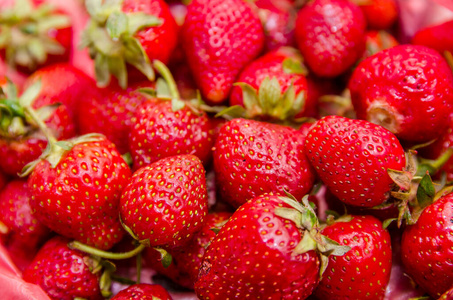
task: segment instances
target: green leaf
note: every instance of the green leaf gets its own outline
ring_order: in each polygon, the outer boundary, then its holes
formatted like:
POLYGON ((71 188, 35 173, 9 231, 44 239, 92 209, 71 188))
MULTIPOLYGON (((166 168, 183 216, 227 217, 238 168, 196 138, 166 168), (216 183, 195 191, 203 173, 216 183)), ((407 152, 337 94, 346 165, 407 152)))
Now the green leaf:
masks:
POLYGON ((160 26, 163 22, 163 20, 152 15, 147 14, 142 12, 133 12, 135 13, 130 13, 127 15, 129 24, 128 28, 128 32, 131 36, 135 34, 140 30, 144 28, 155 26, 160 26))
POLYGON ((156 81, 156 89, 157 95, 158 97, 162 97, 171 98, 171 95, 169 87, 166 81, 162 78, 158 78, 156 81))
POLYGON ((287 58, 282 62, 283 71, 288 74, 298 74, 306 76, 308 75, 308 71, 306 67, 299 61, 292 58, 287 58))
POLYGON ((58 15, 53 15, 47 16, 39 21, 37 24, 37 30, 38 32, 43 34, 47 34, 48 31, 52 29, 56 29, 65 28, 71 26, 71 22, 70 18, 66 15, 60 14, 56 14, 58 15))
POLYGON ((172 262, 172 256, 165 250, 164 249, 155 247, 154 249, 160 253, 161 257, 161 262, 164 268, 168 268, 172 262))
POLYGON ((102 4, 103 0, 85 0, 85 5, 86 9, 90 16, 94 17, 95 16, 100 12, 102 8, 102 4))
POLYGON ((32 38, 27 45, 27 48, 28 52, 31 56, 33 61, 40 63, 44 62, 47 56, 44 46, 38 38, 32 38))
POLYGON ((142 46, 137 39, 133 38, 125 38, 124 41, 125 52, 124 53, 125 60, 130 64, 134 66, 144 74, 150 81, 154 81, 155 77, 154 71, 150 63, 149 59, 142 46))
POLYGON ((394 221, 396 221, 399 219, 397 218, 390 218, 385 220, 384 220, 383 224, 383 228, 386 229, 387 229, 390 224, 394 221))
POLYGON ((20 97, 19 100, 20 105, 24 107, 31 107, 33 102, 38 96, 40 94, 42 85, 41 80, 36 80, 31 86, 26 89, 20 97))
POLYGON ((277 104, 279 102, 281 95, 281 87, 276 77, 269 79, 269 77, 266 77, 261 84, 258 93, 258 101, 260 106, 263 110, 264 113, 268 115, 277 104))
POLYGON ((310 234, 308 230, 306 230, 302 239, 299 243, 294 249, 292 255, 296 255, 305 253, 309 251, 316 250, 317 248, 317 243, 310 234))
POLYGON ((106 29, 110 37, 114 40, 118 40, 120 37, 122 35, 128 31, 128 18, 126 14, 122 12, 113 12, 108 18, 106 24, 106 29))
POLYGON ((120 57, 123 52, 123 45, 119 42, 113 41, 107 31, 99 27, 97 27, 92 29, 90 33, 91 35, 91 41, 93 45, 97 52, 106 56, 113 57, 120 57))
POLYGON ((114 75, 117 79, 119 84, 123 89, 127 88, 128 78, 126 65, 124 59, 120 57, 121 58, 114 58, 108 57, 107 60, 108 60, 109 72, 114 75))
POLYGON ((388 169, 387 172, 388 174, 391 178, 401 189, 406 190, 406 191, 410 189, 412 177, 410 173, 406 171, 402 171, 390 169, 388 169))
POLYGON ((330 255, 338 256, 342 256, 346 253, 351 250, 351 247, 347 246, 341 245, 337 242, 323 235, 321 235, 321 239, 323 244, 324 244, 324 251, 323 253, 330 255))
POLYGON ((421 207, 425 207, 432 203, 434 199, 436 193, 434 185, 428 172, 423 177, 419 184, 417 191, 417 200, 419 204, 421 207))
POLYGON ((301 226, 302 222, 302 213, 297 210, 293 208, 281 207, 277 207, 274 212, 275 214, 276 215, 280 217, 291 221, 294 222, 295 226, 299 228, 304 228, 301 226))
POLYGON ((110 81, 110 73, 109 69, 108 60, 106 56, 100 53, 98 53, 95 58, 94 64, 95 66, 95 70, 96 78, 97 82, 100 87, 104 87, 107 86, 110 81))
POLYGON ((240 87, 242 91, 243 97, 243 104, 247 111, 254 112, 252 113, 257 112, 257 114, 261 114, 261 109, 259 108, 258 97, 257 91, 250 85, 246 83, 240 82, 238 82, 233 85, 240 87))
POLYGON ((236 105, 228 107, 215 115, 215 117, 227 117, 231 119, 236 118, 244 117, 245 113, 246 113, 245 108, 239 105, 236 105))
POLYGON ((172 111, 175 111, 173 112, 180 110, 185 107, 185 102, 179 99, 173 98, 172 100, 171 98, 172 111))
POLYGON ((36 109, 36 113, 40 120, 45 121, 56 111, 61 104, 62 103, 53 103, 55 104, 43 106, 38 109, 36 109))

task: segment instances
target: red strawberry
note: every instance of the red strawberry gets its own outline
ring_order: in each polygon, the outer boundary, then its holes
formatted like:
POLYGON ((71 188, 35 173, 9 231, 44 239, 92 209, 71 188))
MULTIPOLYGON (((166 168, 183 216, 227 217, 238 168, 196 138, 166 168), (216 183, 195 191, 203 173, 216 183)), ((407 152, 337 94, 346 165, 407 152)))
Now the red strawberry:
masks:
POLYGON ((398 17, 398 9, 397 4, 395 0, 368 0, 364 1, 358 0, 365 3, 359 5, 366 19, 368 27, 372 29, 382 30, 386 29, 390 29, 395 23, 398 17))
POLYGON ((231 217, 231 213, 227 212, 222 212, 218 213, 212 213, 208 214, 205 222, 201 230, 197 232, 188 244, 179 248, 168 250, 172 257, 172 263, 167 269, 163 268, 160 260, 159 262, 159 252, 153 249, 149 249, 146 253, 146 260, 157 272, 161 273, 176 282, 186 287, 193 289, 193 285, 197 279, 203 257, 209 244, 216 237, 216 231, 220 230, 226 222, 231 217), (173 273, 168 272, 169 268, 173 269, 173 273))
POLYGON ((380 125, 388 129, 401 139, 414 142, 426 142, 439 137, 448 126, 449 116, 453 109, 453 79, 452 72, 445 60, 435 51, 424 46, 406 45, 400 45, 380 52, 362 61, 358 66, 350 79, 349 86, 352 101, 358 117, 380 125))
POLYGON ((326 77, 333 77, 341 74, 348 70, 361 56, 365 47, 365 34, 366 22, 362 12, 358 6, 346 0, 317 0, 310 2, 299 11, 296 22, 296 40, 299 48, 307 64, 316 75, 326 77))
POLYGON ((127 68, 133 67, 132 80, 137 81, 145 78, 136 71, 138 70, 150 80, 154 80, 154 73, 150 62, 155 59, 167 63, 177 43, 178 31, 176 23, 171 14, 167 4, 162 0, 127 0, 110 3, 101 1, 89 0, 86 5, 91 16, 91 20, 82 36, 82 45, 88 48, 91 56, 95 61, 95 68, 98 85, 105 86, 109 83, 111 74, 117 78, 120 86, 126 89, 128 80, 127 68))
POLYGON ((8 182, 8 178, 7 177, 4 173, 0 171, 0 191, 2 190, 7 183, 8 182))
POLYGON ((160 285, 154 284, 136 284, 131 286, 121 291, 110 300, 129 300, 133 299, 150 300, 172 300, 172 298, 165 288, 160 285))
POLYGON ((442 54, 446 51, 453 52, 453 37, 451 33, 453 30, 453 20, 450 21, 424 28, 416 32, 411 42, 413 44, 426 46, 432 48, 436 50, 442 54))
POLYGON ((365 53, 362 58, 365 58, 371 56, 383 50, 399 45, 398 41, 390 33, 380 30, 382 31, 366 31, 366 49, 365 53))
POLYGON ((28 88, 21 96, 17 96, 17 89, 13 84, 9 83, 5 80, 0 79, 0 101, 2 104, 2 122, 0 130, 0 155, 3 159, 0 160, 0 168, 7 174, 15 176, 20 173, 23 167, 28 163, 39 157, 47 143, 43 134, 37 127, 36 123, 30 121, 29 116, 24 109, 33 107, 41 120, 45 123, 57 138, 62 139, 74 136, 75 132, 75 126, 72 120, 70 111, 64 104, 53 110, 50 105, 55 104, 51 99, 45 97, 45 89, 42 84, 38 82, 28 88))
POLYGON ((139 88, 146 87, 150 87, 151 82, 145 82, 131 86, 124 90, 118 87, 112 87, 104 91, 106 95, 102 98, 87 98, 82 105, 84 111, 78 114, 78 119, 80 132, 84 134, 89 133, 99 133, 103 134, 111 141, 115 144, 120 153, 124 153, 129 152, 129 148, 128 137, 132 124, 131 120, 137 107, 148 98, 146 95, 138 91, 139 88))
POLYGON ((304 136, 296 130, 285 126, 244 119, 235 119, 224 124, 221 129, 215 145, 214 154, 214 165, 217 187, 223 200, 228 202, 235 207, 239 207, 248 200, 267 192, 281 192, 285 190, 299 199, 311 190, 315 177, 303 150, 303 142, 304 136))
POLYGON ((371 216, 345 216, 322 230, 322 234, 339 243, 351 247, 351 250, 343 256, 339 257, 331 257, 318 287, 314 293, 319 299, 383 299, 386 291, 386 287, 389 282, 392 265, 392 256, 391 241, 389 233, 383 227, 382 222, 371 216))
POLYGON ((41 245, 50 235, 50 230, 38 221, 36 217, 32 214, 32 210, 29 203, 31 196, 26 180, 12 180, 0 191, 0 239, 2 243, 8 250, 14 262, 20 269, 24 269, 31 261, 41 245))
POLYGON ((223 227, 207 248, 195 287, 196 294, 201 299, 304 299, 310 295, 318 283, 320 262, 316 252, 311 250, 301 254, 296 253, 295 249, 301 240, 301 236, 304 232, 304 228, 298 228, 295 223, 276 215, 277 208, 290 207, 277 196, 273 195, 263 195, 249 201, 240 207, 223 227))
POLYGON ((2 59, 8 62, 11 67, 16 68, 23 72, 29 73, 38 68, 60 62, 65 62, 69 61, 72 44, 72 33, 71 18, 62 11, 57 9, 47 1, 39 0, 9 1, 3 0, 0 3, 0 18, 2 21, 0 25, 0 55, 2 59))
POLYGON ((246 115, 250 117, 268 117, 284 120, 291 117, 313 114, 315 102, 308 102, 307 93, 307 81, 303 73, 306 71, 301 63, 301 59, 293 49, 284 47, 268 53, 249 64, 241 73, 237 80, 237 86, 233 88, 230 98, 230 105, 240 105, 246 107, 246 115), (293 94, 286 93, 292 87, 293 94), (244 95, 248 97, 244 102, 244 95))
POLYGON ((73 141, 72 149, 64 151, 56 162, 52 155, 38 163, 30 176, 28 181, 32 194, 30 205, 35 211, 36 217, 44 224, 59 234, 72 238, 101 249, 109 249, 123 237, 123 230, 118 219, 119 201, 122 189, 126 186, 130 176, 130 170, 112 143, 104 138, 100 138, 95 141, 85 137, 86 142, 73 141))
POLYGON ((207 197, 205 171, 201 162, 195 155, 181 155, 164 158, 138 170, 133 175, 129 183, 125 188, 121 197, 120 206, 120 213, 123 224, 134 237, 142 243, 153 247, 166 245, 170 247, 180 246, 188 242, 202 226, 207 213, 207 197))
POLYGON ((404 231, 401 243, 402 259, 406 271, 414 280, 418 284, 429 293, 430 296, 437 299, 445 292, 453 286, 453 255, 453 193, 449 193, 430 205, 423 211, 415 225, 408 226, 404 231))
POLYGON ((67 245, 70 240, 59 236, 48 241, 40 250, 32 262, 23 273, 23 278, 25 281, 39 285, 48 295, 51 299, 66 300, 71 300, 77 297, 93 300, 102 299, 99 284, 99 275, 93 274, 85 263, 85 255, 80 251, 70 249, 67 245))
POLYGON ((400 171, 405 167, 405 153, 397 138, 390 132, 382 127, 363 120, 354 120, 336 116, 328 116, 316 122, 309 132, 305 140, 305 153, 321 179, 335 196, 345 203, 356 206, 371 207, 379 205, 389 198, 393 182, 387 172, 388 168, 400 171))
POLYGON ((185 22, 182 30, 183 46, 186 52, 187 59, 193 75, 203 96, 211 103, 220 103, 227 98, 234 82, 240 71, 260 53, 264 44, 264 34, 262 26, 258 17, 246 1, 240 0, 193 0, 189 6, 185 22))
POLYGON ((295 46, 294 30, 295 28, 296 11, 291 1, 285 0, 258 0, 253 2, 259 9, 259 16, 263 24, 265 35, 265 46, 266 50, 274 50, 282 46, 295 46))

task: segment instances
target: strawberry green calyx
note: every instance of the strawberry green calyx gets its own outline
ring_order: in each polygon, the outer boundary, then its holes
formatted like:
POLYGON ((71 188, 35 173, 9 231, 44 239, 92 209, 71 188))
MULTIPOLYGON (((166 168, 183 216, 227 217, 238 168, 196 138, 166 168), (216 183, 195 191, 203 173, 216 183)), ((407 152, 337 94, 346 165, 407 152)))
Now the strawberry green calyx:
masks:
POLYGON ((292 208, 280 207, 275 209, 275 214, 283 218, 293 221, 298 228, 305 231, 304 232, 301 242, 293 249, 293 255, 301 254, 313 250, 318 252, 321 260, 320 275, 321 278, 327 267, 328 259, 330 255, 341 256, 348 252, 351 248, 347 246, 342 246, 337 242, 330 239, 320 233, 321 229, 322 229, 315 213, 308 200, 308 196, 306 196, 302 199, 302 203, 299 202, 290 195, 285 196, 287 197, 280 197, 280 199, 292 208))
POLYGON ((54 55, 59 55, 65 52, 65 48, 48 34, 49 30, 67 28, 71 23, 69 17, 63 14, 57 14, 52 6, 48 4, 41 4, 35 8, 31 0, 16 0, 14 5, 10 8, 5 9, 0 12, 0 49, 5 49, 6 60, 11 67, 19 65, 33 70, 40 64, 45 62, 49 54, 54 55))
MULTIPOLYGON (((111 290, 112 276, 116 269, 115 265, 109 261, 96 256, 90 255, 92 256, 83 256, 83 260, 85 264, 93 274, 102 273, 99 279, 99 285, 102 296, 107 298, 111 296, 112 294, 111 290)), ((79 298, 82 299, 84 298, 79 298)))
POLYGON ((121 253, 115 253, 101 250, 76 241, 71 242, 67 245, 71 249, 76 249, 85 253, 105 259, 118 260, 126 259, 134 257, 145 249, 146 246, 142 244, 139 245, 134 249, 130 251, 121 253))
POLYGON ((97 81, 100 86, 106 86, 109 82, 112 74, 116 77, 121 87, 127 88, 127 72, 126 63, 132 65, 145 75, 150 80, 154 80, 155 75, 149 59, 138 39, 134 37, 137 32, 145 28, 153 26, 158 26, 162 24, 162 20, 154 16, 140 12, 128 13, 121 12, 121 5, 123 1, 119 0, 107 0, 103 2, 98 0, 86 0, 86 7, 91 19, 81 38, 80 48, 87 47, 91 56, 95 62, 95 70, 97 81))
POLYGON ((306 76, 308 75, 308 71, 307 67, 303 64, 302 59, 303 58, 299 55, 295 58, 289 57, 284 60, 282 64, 283 70, 285 73, 290 74, 297 74, 306 76))

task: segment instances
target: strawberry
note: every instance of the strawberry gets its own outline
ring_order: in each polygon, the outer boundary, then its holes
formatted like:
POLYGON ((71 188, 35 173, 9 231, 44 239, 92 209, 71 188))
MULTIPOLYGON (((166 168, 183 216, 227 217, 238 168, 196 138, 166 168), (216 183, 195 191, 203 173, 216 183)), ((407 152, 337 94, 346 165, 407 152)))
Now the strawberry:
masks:
POLYGON ((390 132, 382 127, 363 120, 354 120, 336 116, 328 116, 316 122, 309 132, 305 140, 305 153, 320 178, 333 194, 345 203, 356 206, 371 207, 381 204, 389 198, 393 183, 392 179, 387 173, 388 168, 400 171, 405 167, 405 153, 397 138, 390 132))
POLYGON ((453 286, 453 266, 451 262, 453 259, 453 238, 452 234, 453 226, 453 193, 449 193, 425 208, 415 224, 406 227, 403 233, 401 242, 402 260, 406 271, 414 280, 418 284, 434 298, 438 298, 453 286))
POLYGON ((395 134, 398 138, 413 142, 427 142, 440 136, 447 127, 450 113, 453 107, 453 76, 451 70, 446 62, 436 51, 423 46, 411 45, 401 45, 381 51, 374 55, 362 61, 357 67, 352 75, 349 84, 352 102, 358 117, 383 126, 395 134))
POLYGON ((453 20, 439 24, 427 27, 422 29, 415 33, 412 39, 411 43, 417 45, 423 45, 431 48, 436 50, 442 54, 446 51, 453 52, 453 38, 451 34, 453 27, 453 20))
POLYGON ((304 74, 305 70, 301 63, 301 59, 293 49, 284 47, 274 51, 272 51, 250 63, 240 74, 230 96, 230 105, 238 105, 245 106, 247 116, 252 117, 273 118, 283 120, 296 116, 302 116, 314 111, 314 102, 310 103, 307 100, 307 82, 304 74))
POLYGON ((20 269, 24 269, 31 261, 41 245, 50 235, 50 230, 38 221, 36 217, 32 214, 32 210, 29 203, 31 196, 26 180, 11 180, 0 192, 0 239, 2 243, 8 250, 14 262, 20 269))
POLYGON ((303 142, 304 136, 296 130, 285 126, 257 121, 242 119, 234 119, 224 124, 221 128, 214 149, 214 166, 217 188, 222 199, 234 206, 238 207, 250 199, 267 192, 280 192, 287 191, 295 196, 300 198, 311 190, 315 175, 305 155, 303 148, 303 142))
POLYGON ((17 176, 25 165, 38 157, 46 147, 47 141, 35 122, 31 121, 28 114, 25 110, 33 107, 42 122, 43 120, 56 137, 60 139, 72 137, 75 133, 75 126, 71 118, 70 113, 66 106, 62 105, 57 108, 52 107, 53 104, 50 99, 45 97, 45 89, 43 92, 42 83, 38 82, 27 88, 25 92, 19 97, 16 86, 4 79, 0 79, 0 99, 1 105, 2 123, 0 127, 0 155, 3 159, 0 160, 0 167, 5 173, 13 176, 17 176))
POLYGON ((178 30, 177 25, 171 14, 167 4, 162 0, 141 0, 105 1, 87 0, 87 8, 91 19, 81 38, 82 47, 88 47, 91 56, 95 62, 95 69, 97 81, 100 86, 105 86, 109 83, 111 74, 117 78, 119 85, 123 88, 127 88, 128 77, 132 77, 133 81, 145 79, 137 70, 141 72, 150 80, 154 80, 154 73, 150 62, 155 59, 168 63, 170 56, 175 48, 177 43, 178 30), (128 75, 128 69, 133 72, 128 75))
POLYGON ((334 77, 343 73, 349 69, 361 56, 365 47, 365 34, 366 22, 362 12, 358 6, 346 0, 314 0, 303 7, 298 13, 296 24, 296 41, 301 52, 307 64, 316 75, 324 77, 334 77))
POLYGON ((373 216, 343 216, 332 224, 330 224, 322 230, 322 234, 339 243, 351 247, 351 250, 343 256, 339 257, 330 257, 327 268, 320 283, 315 292, 318 299, 383 299, 386 291, 386 287, 389 282, 392 265, 392 256, 391 241, 389 233, 383 227, 382 223, 373 216))
POLYGON ((187 243, 202 226, 207 213, 207 197, 205 171, 199 158, 192 155, 181 155, 164 158, 140 169, 134 173, 130 181, 123 191, 120 202, 120 214, 123 224, 129 233, 143 244, 155 247, 160 246, 176 247, 187 243))
POLYGON ((160 285, 156 284, 134 284, 125 289, 121 291, 111 299, 114 300, 128 300, 132 299, 151 300, 172 300, 172 298, 165 288, 160 285))
POLYGON ((72 43, 72 32, 71 19, 68 15, 54 7, 49 1, 37 0, 32 0, 12 1, 2 0, 0 3, 0 18, 2 21, 0 24, 0 57, 7 62, 12 67, 29 74, 38 68, 60 62, 69 62, 72 43))
POLYGON ((192 289, 194 283, 197 279, 203 257, 209 244, 215 237, 217 230, 218 232, 226 222, 231 217, 231 213, 227 212, 221 212, 217 213, 212 213, 208 214, 205 222, 201 230, 197 232, 189 243, 185 246, 168 250, 172 257, 172 262, 170 266, 166 268, 162 268, 162 264, 159 260, 159 254, 156 250, 149 248, 145 255, 146 260, 151 266, 155 270, 176 282, 192 289), (173 270, 172 274, 168 272, 171 267, 173 270))
POLYGON ((295 223, 276 215, 277 208, 286 208, 290 206, 281 200, 279 196, 271 195, 262 195, 247 202, 236 211, 212 241, 206 250, 195 287, 195 292, 200 299, 304 299, 310 295, 318 283, 320 262, 315 250, 310 250, 303 253, 297 253, 295 249, 301 240, 301 236, 305 231, 303 227, 298 227, 295 223))
POLYGON ((80 132, 84 134, 89 133, 100 133, 104 135, 115 144, 120 153, 124 153, 129 152, 129 148, 128 137, 132 124, 131 120, 137 107, 147 99, 146 95, 138 91, 139 88, 146 87, 150 87, 151 82, 145 82, 128 87, 127 89, 122 89, 116 86, 111 87, 105 91, 106 95, 102 98, 86 98, 82 106, 85 112, 78 114, 78 123, 80 132))
POLYGON ((363 4, 359 5, 366 19, 367 24, 369 28, 373 29, 380 30, 390 29, 395 23, 397 19, 399 14, 397 4, 395 0, 367 0, 363 1, 361 0, 357 0, 362 2, 363 4))
POLYGON ((264 32, 258 16, 248 3, 242 0, 193 0, 189 6, 185 22, 182 29, 183 46, 185 50, 187 59, 193 75, 204 98, 211 103, 221 103, 228 97, 233 84, 240 71, 260 53, 264 44, 264 32))
MULTIPOLYGON (((192 154, 198 157, 206 164, 210 161, 213 142, 213 132, 207 113, 198 109, 189 102, 181 100, 175 84, 174 80, 166 67, 160 63, 155 64, 162 74, 164 74, 168 83, 168 87, 173 87, 169 93, 171 95, 162 95, 144 102, 136 108, 136 111, 132 120, 132 126, 129 133, 129 146, 134 165, 135 170, 141 167, 156 161, 162 158, 182 154, 192 154)), ((158 82, 158 89, 166 83, 158 82)))
POLYGON ((68 142, 64 146, 66 150, 51 142, 52 147, 61 153, 52 153, 37 163, 29 178, 28 182, 32 195, 30 203, 38 220, 56 232, 62 235, 102 249, 109 249, 123 237, 123 231, 118 218, 119 200, 122 190, 126 185, 130 176, 130 170, 112 143, 104 138, 90 138, 85 136, 68 142))
POLYGON ((258 8, 259 16, 263 24, 265 35, 265 46, 266 50, 274 50, 282 46, 295 46, 294 30, 295 28, 296 11, 291 1, 285 0, 258 0, 253 2, 258 8))
POLYGON ((25 281, 39 285, 48 295, 51 299, 66 300, 71 300, 77 297, 93 300, 98 299, 102 299, 99 284, 99 275, 93 274, 85 263, 85 255, 80 251, 69 249, 67 245, 70 240, 63 237, 57 236, 46 243, 40 250, 30 265, 24 270, 23 277, 25 281))
POLYGON ((7 177, 4 173, 0 171, 0 191, 2 190, 7 183, 8 182, 8 178, 7 177))

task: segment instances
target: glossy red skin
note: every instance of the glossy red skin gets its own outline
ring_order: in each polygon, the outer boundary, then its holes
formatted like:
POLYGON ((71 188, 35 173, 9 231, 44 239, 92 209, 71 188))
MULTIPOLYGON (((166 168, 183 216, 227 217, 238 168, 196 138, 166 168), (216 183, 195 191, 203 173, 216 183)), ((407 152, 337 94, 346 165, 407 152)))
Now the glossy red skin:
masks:
POLYGON ((123 191, 120 202, 120 214, 122 222, 129 227, 139 241, 148 240, 151 246, 167 246, 171 248, 181 246, 188 242, 202 226, 207 214, 207 196, 205 171, 199 158, 193 155, 179 155, 164 158, 155 162, 136 171, 123 191))
POLYGON ((85 112, 78 114, 79 129, 82 134, 91 133, 100 133, 105 135, 109 140, 115 144, 119 152, 123 154, 129 152, 129 145, 128 140, 129 134, 132 124, 132 119, 137 107, 149 97, 138 91, 139 88, 148 87, 153 87, 154 85, 148 81, 143 83, 131 86, 124 90, 117 86, 111 87, 105 90, 106 95, 102 98, 92 98, 91 101, 85 101, 83 108, 85 112))
POLYGON ((13 180, 7 183, 5 187, 0 192, 0 222, 7 227, 8 232, 4 233, 0 233, 0 239, 2 243, 7 249, 13 261, 18 268, 23 270, 31 261, 41 245, 50 235, 50 230, 38 221, 36 217, 32 214, 32 210, 29 203, 31 196, 26 180, 13 180))
POLYGON ((143 12, 160 18, 163 22, 160 26, 157 26, 145 28, 137 32, 134 37, 136 37, 151 61, 155 59, 159 60, 166 64, 168 63, 171 55, 177 44, 178 32, 178 27, 169 9, 168 4, 161 0, 125 0, 122 4, 122 11, 126 13, 137 12, 143 12))
POLYGON ((259 8, 259 15, 262 21, 265 33, 265 48, 267 51, 271 51, 283 46, 295 46, 295 42, 294 31, 295 27, 296 11, 291 1, 283 0, 258 0, 253 3, 259 8))
POLYGON ((110 300, 129 300, 133 299, 150 300, 157 300, 155 299, 164 300, 173 300, 169 293, 165 289, 165 288, 160 285, 154 284, 146 284, 136 284, 132 285, 125 289, 121 291, 110 300))
MULTIPOLYGON (((47 59, 43 63, 39 65, 34 68, 30 68, 26 66, 17 65, 15 66, 17 70, 23 73, 29 74, 37 69, 52 65, 58 63, 64 63, 69 61, 72 47, 72 43, 73 33, 72 26, 63 28, 48 30, 47 36, 57 43, 61 45, 64 52, 60 54, 47 54, 47 59)), ((6 0, 0 0, 0 9, 10 6, 13 2, 6 0)), ((32 3, 36 9, 40 4, 50 4, 43 0, 33 0, 32 3)), ((0 56, 2 60, 6 61, 5 50, 1 48, 0 52, 0 56)), ((55 14, 61 14, 65 15, 65 13, 58 9, 54 9, 55 14)))
POLYGON ((212 155, 213 133, 207 114, 203 111, 199 116, 186 106, 178 111, 173 111, 171 101, 154 99, 144 102, 138 106, 134 115, 133 123, 129 135, 129 143, 130 151, 134 164, 135 170, 154 162, 162 158, 182 154, 192 154, 198 156, 206 165, 210 160, 212 155))
POLYGON ((439 297, 453 286, 453 266, 451 263, 453 256, 453 193, 444 196, 426 208, 421 215, 415 225, 407 226, 403 233, 401 244, 402 260, 406 271, 422 288, 428 292, 430 296, 437 299, 439 297))
POLYGON ((359 119, 366 119, 374 122, 378 122, 390 129, 398 138, 413 142, 426 142, 439 137, 448 126, 449 116, 453 108, 453 78, 451 70, 446 62, 436 51, 423 46, 411 45, 401 45, 382 51, 362 61, 355 70, 349 82, 349 87, 353 105, 359 119), (378 106, 385 109, 389 114, 394 115, 395 125, 388 126, 387 120, 379 121, 378 116, 373 110, 373 106, 378 106))
POLYGON ((383 50, 399 45, 399 43, 394 36, 389 33, 385 31, 370 30, 366 32, 366 49, 365 53, 363 57, 364 58, 371 56, 383 50))
POLYGON ((275 215, 275 207, 288 207, 278 196, 270 195, 263 195, 253 199, 240 207, 223 227, 207 248, 195 287, 196 294, 201 299, 305 299, 310 295, 318 283, 319 275, 319 260, 317 254, 313 251, 309 251, 303 254, 292 255, 294 248, 300 241, 303 233, 291 222, 275 215))
POLYGON ((227 98, 236 79, 242 69, 250 62, 259 55, 263 47, 265 38, 263 29, 259 19, 248 3, 241 0, 195 0, 189 5, 185 22, 182 29, 183 45, 190 68, 200 90, 206 101, 213 103, 221 103, 227 98))
POLYGON ((69 249, 67 245, 71 240, 60 236, 59 236, 48 241, 40 250, 32 262, 23 273, 23 278, 25 281, 39 285, 48 295, 51 299, 60 300, 71 300, 77 297, 92 300, 103 299, 100 293, 99 282, 99 275, 93 274, 83 260, 85 254, 79 251, 69 249))
POLYGON ((119 200, 122 190, 129 180, 131 171, 112 143, 107 140, 103 139, 97 142, 89 142, 76 145, 64 155, 56 167, 52 168, 49 162, 44 160, 39 163, 30 176, 28 182, 32 195, 30 205, 35 211, 36 217, 49 228, 62 235, 102 249, 109 249, 123 237, 124 232, 118 218, 119 206, 119 200))
POLYGON ((361 56, 365 48, 365 34, 366 22, 362 12, 358 6, 346 0, 314 0, 316 1, 310 2, 299 11, 296 22, 296 41, 306 63, 315 74, 322 77, 335 77, 347 71, 361 56))
POLYGON ((354 120, 336 116, 328 116, 316 122, 309 132, 305 140, 305 152, 310 162, 315 169, 318 175, 331 192, 343 202, 354 206, 371 207, 381 204, 388 199, 393 182, 387 173, 387 169, 402 170, 405 166, 405 153, 397 138, 390 132, 382 127, 363 120, 354 120))
POLYGON ((446 51, 453 52, 453 37, 451 33, 453 30, 453 20, 447 22, 422 29, 416 32, 411 42, 413 44, 426 46, 436 50, 442 54, 446 51))
MULTIPOLYGON (((435 141, 431 144, 424 148, 420 149, 419 153, 426 158, 432 159, 436 159, 440 157, 444 152, 453 147, 453 119, 452 117, 449 126, 446 132, 445 132, 435 141)), ((446 172, 448 182, 453 180, 453 157, 449 157, 451 158, 444 164, 440 170, 440 172, 446 172)))
POLYGON ((395 23, 397 19, 399 14, 397 4, 395 0, 367 0, 370 2, 360 6, 361 9, 366 19, 367 24, 369 28, 374 29, 381 30, 390 29, 395 23))
MULTIPOLYGON (((298 74, 288 74, 283 69, 283 61, 288 58, 290 58, 295 55, 289 50, 281 47, 280 49, 270 52, 250 63, 240 74, 236 81, 246 83, 252 86, 258 92, 260 86, 263 80, 267 77, 271 79, 276 77, 282 89, 282 94, 287 90, 292 83, 293 83, 296 96, 303 92, 306 101, 298 116, 305 116, 305 111, 314 111, 315 102, 309 102, 307 96, 307 81, 304 75, 298 74)), ((230 98, 230 105, 243 105, 243 95, 242 88, 236 85, 232 90, 230 98)))
POLYGON ((25 165, 31 162, 39 157, 47 145, 47 141, 40 135, 34 137, 28 137, 24 138, 14 141, 15 140, 9 141, 5 139, 0 139, 0 157, 3 157, 0 160, 0 167, 3 172, 11 176, 18 177, 22 170, 25 165))
POLYGON ((373 216, 351 216, 352 220, 345 222, 340 221, 328 226, 322 230, 322 234, 342 245, 350 246, 352 249, 342 256, 330 256, 327 268, 323 274, 323 278, 315 291, 315 295, 320 299, 384 299, 387 284, 389 283, 392 265, 392 258, 391 239, 388 231, 384 229, 382 223, 373 216))
POLYGON ((303 135, 295 129, 280 125, 244 119, 234 119, 222 126, 215 144, 214 157, 214 167, 218 192, 222 199, 237 208, 248 200, 265 193, 287 191, 299 200, 312 189, 315 176, 303 149, 303 135))

